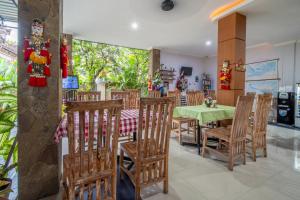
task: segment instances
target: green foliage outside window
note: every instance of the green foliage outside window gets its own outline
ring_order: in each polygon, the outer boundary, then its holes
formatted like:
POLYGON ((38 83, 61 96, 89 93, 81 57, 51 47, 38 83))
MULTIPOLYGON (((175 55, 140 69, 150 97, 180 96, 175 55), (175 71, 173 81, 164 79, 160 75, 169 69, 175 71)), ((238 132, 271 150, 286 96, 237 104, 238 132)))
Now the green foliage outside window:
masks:
POLYGON ((109 88, 120 89, 135 89, 140 88, 144 91, 147 87, 149 61, 149 51, 145 50, 122 47, 99 43, 95 43, 81 40, 73 40, 73 73, 79 76, 80 89, 88 91, 95 89, 96 85, 95 82, 97 78, 107 82, 109 88))

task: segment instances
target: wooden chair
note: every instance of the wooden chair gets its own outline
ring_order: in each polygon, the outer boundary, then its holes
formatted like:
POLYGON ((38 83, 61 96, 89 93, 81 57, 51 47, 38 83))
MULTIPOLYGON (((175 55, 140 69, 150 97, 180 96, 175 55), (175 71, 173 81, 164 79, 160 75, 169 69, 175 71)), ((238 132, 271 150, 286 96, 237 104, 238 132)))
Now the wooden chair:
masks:
POLYGON ((170 97, 175 97, 175 106, 181 106, 181 96, 180 92, 176 90, 177 91, 168 91, 168 92, 167 96, 170 97))
POLYGON ((77 91, 75 90, 69 90, 67 91, 63 91, 63 101, 64 103, 72 101, 76 101, 77 95, 77 91))
POLYGON ((169 141, 173 111, 175 103, 175 98, 166 97, 162 98, 141 98, 139 113, 139 120, 137 138, 137 142, 130 142, 121 144, 120 166, 121 172, 121 179, 123 176, 123 172, 127 174, 135 187, 135 200, 140 199, 140 192, 142 188, 151 185, 161 182, 164 182, 164 193, 168 193, 168 165, 169 145, 169 141), (135 167, 128 170, 124 164, 124 153, 134 162, 135 167))
POLYGON ((101 99, 101 92, 77 92, 77 97, 76 101, 100 101, 101 99))
POLYGON ((228 159, 228 169, 233 170, 234 163, 237 159, 242 158, 245 165, 246 163, 246 137, 248 126, 249 118, 252 108, 254 97, 252 96, 240 96, 238 99, 232 126, 231 128, 227 128, 223 127, 219 128, 209 129, 205 131, 203 136, 204 138, 203 143, 202 156, 204 157, 206 150, 216 153, 226 159, 228 159), (208 137, 214 137, 219 139, 225 146, 225 148, 219 149, 214 149, 207 146, 208 137))
POLYGON ((112 91, 111 94, 111 99, 113 100, 122 99, 123 101, 123 109, 130 109, 129 103, 130 93, 127 91, 112 91))
POLYGON ((139 101, 141 93, 139 89, 128 89, 126 90, 125 91, 125 92, 129 92, 128 107, 128 109, 138 109, 139 107, 139 101))
POLYGON ((267 157, 267 145, 266 138, 268 119, 269 114, 272 102, 272 94, 259 94, 257 98, 256 108, 254 113, 252 126, 249 127, 248 132, 249 137, 247 139, 247 143, 251 145, 250 146, 252 154, 252 158, 255 162, 256 160, 256 154, 257 150, 262 149, 264 153, 264 157, 267 157))
POLYGON ((189 91, 191 92, 187 92, 187 104, 188 106, 192 106, 201 105, 203 103, 204 99, 204 93, 200 91, 189 91))
MULTIPOLYGON (((190 133, 192 133, 193 137, 192 136, 193 139, 188 141, 188 143, 192 143, 196 144, 197 142, 196 132, 197 128, 197 121, 196 119, 180 117, 176 117, 178 118, 173 118, 172 123, 172 130, 176 132, 178 136, 179 142, 182 146, 183 142, 183 135, 190 136, 190 133)), ((179 91, 169 91, 168 94, 169 97, 175 97, 176 101, 176 106, 181 106, 181 96, 179 91)), ((186 137, 189 138, 191 137, 186 137)))
POLYGON ((76 199, 80 200, 87 199, 83 197, 86 196, 90 199, 94 198, 99 199, 112 200, 116 200, 117 170, 117 154, 119 130, 120 115, 122 107, 122 100, 118 100, 116 101, 80 102, 71 102, 67 104, 68 132, 69 154, 63 157, 63 183, 65 190, 64 199, 72 200, 76 199), (74 125, 79 122, 79 126, 74 125), (85 133, 87 129, 88 135, 85 133))
POLYGON ((161 96, 161 95, 160 91, 148 91, 148 97, 153 98, 160 98, 161 96))

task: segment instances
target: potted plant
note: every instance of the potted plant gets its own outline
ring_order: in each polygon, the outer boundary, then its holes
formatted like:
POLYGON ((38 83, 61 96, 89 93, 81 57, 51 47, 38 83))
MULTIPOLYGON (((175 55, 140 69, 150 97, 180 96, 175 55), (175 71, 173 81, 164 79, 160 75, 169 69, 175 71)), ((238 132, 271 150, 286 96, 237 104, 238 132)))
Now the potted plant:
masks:
MULTIPOLYGON (((8 172, 11 170, 12 170, 17 167, 17 163, 14 163, 10 164, 11 159, 13 155, 16 145, 17 141, 15 137, 12 144, 10 147, 7 159, 4 164, 5 165, 1 165, 0 172, 0 199, 1 197, 6 198, 8 198, 10 192, 12 192, 11 187, 12 183, 12 179, 8 178, 7 177, 8 172)), ((9 145, 8 143, 7 145, 9 145)))
POLYGON ((1 68, 0 73, 0 198, 7 198, 11 191, 12 180, 8 176, 9 172, 17 167, 17 143, 16 134, 12 131, 15 127, 15 125, 17 114, 17 107, 16 84, 15 69, 15 65, 4 65, 8 68, 1 68))

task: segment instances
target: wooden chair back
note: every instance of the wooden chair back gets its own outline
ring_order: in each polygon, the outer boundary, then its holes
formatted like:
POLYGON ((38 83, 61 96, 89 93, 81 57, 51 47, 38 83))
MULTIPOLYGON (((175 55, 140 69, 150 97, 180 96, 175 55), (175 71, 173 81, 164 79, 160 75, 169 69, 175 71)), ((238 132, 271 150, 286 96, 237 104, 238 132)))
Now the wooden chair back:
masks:
POLYGON ((64 160, 64 176, 67 180, 66 181, 69 185, 68 199, 84 199, 84 194, 88 194, 90 200, 92 197, 92 190, 95 185, 96 190, 95 195, 97 199, 116 199, 116 194, 117 160, 117 156, 119 129, 120 120, 122 105, 122 100, 118 100, 114 101, 80 102, 68 102, 67 107, 68 133, 69 153, 64 160), (78 187, 79 194, 76 193, 78 187))
POLYGON ((168 92, 167 96, 170 97, 175 97, 175 106, 181 106, 181 93, 178 91, 168 91, 168 92))
POLYGON ((141 98, 140 104, 139 115, 139 120, 137 138, 137 143, 136 147, 137 157, 136 168, 137 180, 141 179, 142 185, 145 185, 161 181, 167 179, 168 173, 168 165, 169 143, 172 121, 173 111, 175 103, 175 97, 165 97, 163 98, 141 98), (142 174, 142 177, 139 177, 139 174, 142 174), (143 124, 143 118, 145 123, 143 124))
POLYGON ((113 100, 122 99, 123 101, 123 109, 130 109, 129 102, 130 97, 130 93, 127 91, 112 91, 111 94, 111 99, 113 100))
POLYGON ((204 99, 204 93, 201 91, 189 91, 191 92, 187 92, 187 104, 188 106, 192 106, 201 105, 203 103, 204 99))
POLYGON ((251 114, 254 98, 253 96, 239 96, 238 99, 233 120, 230 136, 230 141, 231 151, 228 153, 232 154, 232 159, 236 156, 242 156, 245 150, 245 141, 248 128, 249 118, 251 114))
POLYGON ((256 109, 254 115, 252 131, 253 136, 256 144, 256 148, 265 147, 266 143, 266 137, 265 137, 267 130, 268 119, 269 113, 271 107, 272 101, 272 94, 259 94, 257 97, 256 109))
POLYGON ((148 97, 153 98, 160 98, 161 96, 161 95, 160 91, 148 91, 148 97))
POLYGON ((71 90, 67 91, 64 91, 63 94, 63 101, 64 103, 72 101, 76 101, 77 95, 77 91, 75 90, 71 90))
POLYGON ((76 101, 100 101, 101 99, 101 92, 77 92, 77 97, 76 101))
POLYGON ((129 92, 128 107, 128 109, 138 109, 139 107, 139 100, 141 95, 141 91, 138 89, 128 89, 124 91, 129 92))

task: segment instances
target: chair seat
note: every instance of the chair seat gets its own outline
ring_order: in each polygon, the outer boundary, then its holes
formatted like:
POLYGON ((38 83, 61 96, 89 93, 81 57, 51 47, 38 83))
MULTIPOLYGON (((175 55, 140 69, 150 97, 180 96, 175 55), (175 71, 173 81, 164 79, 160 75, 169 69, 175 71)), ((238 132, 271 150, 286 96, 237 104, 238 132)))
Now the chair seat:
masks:
POLYGON ((229 142, 230 136, 230 132, 231 130, 227 128, 221 127, 220 128, 208 129, 203 133, 208 135, 207 136, 215 137, 225 141, 229 142))

